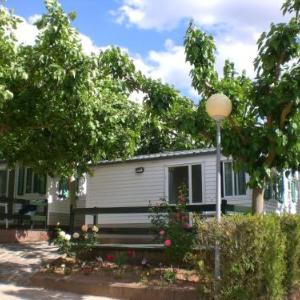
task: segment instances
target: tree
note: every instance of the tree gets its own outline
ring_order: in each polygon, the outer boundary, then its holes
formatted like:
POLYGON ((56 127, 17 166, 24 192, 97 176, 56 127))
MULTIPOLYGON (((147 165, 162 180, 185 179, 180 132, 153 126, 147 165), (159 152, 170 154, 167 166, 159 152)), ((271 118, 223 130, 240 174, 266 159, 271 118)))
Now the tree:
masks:
MULTIPOLYGON (((14 31, 17 25, 20 20, 11 14, 8 10, 3 7, 0 7, 0 110, 4 108, 2 107, 13 98, 13 94, 11 90, 11 85, 15 80, 26 79, 27 75, 24 70, 20 64, 18 54, 18 50, 16 46, 16 40, 14 35, 14 31)), ((8 126, 2 122, 0 128, 0 134, 4 133, 8 130, 8 126)))
POLYGON ((166 151, 190 149, 203 146, 203 142, 199 138, 194 132, 189 132, 188 128, 194 128, 197 121, 196 116, 196 107, 192 100, 182 96, 175 88, 158 80, 154 80, 145 76, 141 72, 137 72, 131 59, 118 48, 113 47, 103 52, 101 59, 102 73, 110 76, 119 81, 122 90, 128 97, 134 91, 143 93, 144 97, 143 102, 140 106, 140 110, 139 119, 141 123, 139 133, 139 138, 136 147, 135 154, 143 154, 156 153, 166 151))
MULTIPOLYGON (((217 92, 225 93, 232 101, 233 109, 231 116, 222 123, 223 138, 222 143, 222 150, 225 156, 232 156, 235 162, 235 168, 240 169, 242 168, 250 174, 249 186, 253 188, 253 213, 259 213, 263 212, 263 197, 265 185, 270 179, 272 170, 279 172, 289 169, 295 171, 300 169, 300 143, 299 139, 300 129, 299 119, 300 103, 300 44, 299 40, 300 28, 300 22, 299 18, 300 0, 286 0, 282 7, 283 14, 290 13, 292 18, 286 23, 272 24, 268 33, 262 33, 257 43, 258 47, 258 55, 254 63, 256 71, 256 76, 253 80, 247 76, 245 72, 238 74, 234 68, 234 64, 228 61, 225 62, 223 77, 219 77, 215 69, 215 53, 216 49, 213 37, 197 28, 191 23, 186 33, 185 42, 186 59, 192 66, 191 74, 193 86, 204 99, 217 92)), ((214 125, 207 115, 204 108, 205 102, 201 101, 197 112, 199 122, 196 129, 201 137, 211 143, 214 139, 214 125)))
POLYGON ((82 49, 78 34, 71 25, 71 21, 75 18, 75 13, 65 14, 57 0, 45 0, 47 12, 36 22, 39 32, 35 45, 31 46, 18 46, 13 36, 13 28, 17 22, 5 9, 0 12, 6 16, 0 20, 0 49, 2 54, 8 49, 8 60, 1 54, 1 70, 6 76, 1 84, 5 88, 1 91, 0 128, 5 128, 0 134, 0 148, 5 159, 12 165, 18 162, 27 166, 33 167, 36 171, 69 178, 71 201, 74 206, 75 175, 90 171, 90 164, 101 159, 111 159, 117 157, 126 157, 134 152, 139 124, 139 115, 137 106, 128 101, 128 90, 123 86, 121 81, 103 71, 108 68, 103 58, 107 52, 89 56, 85 55, 82 49), (13 69, 18 61, 17 71, 13 69))
POLYGON ((139 142, 137 152, 139 154, 145 154, 187 149, 191 149, 204 146, 198 137, 187 129, 195 127, 196 119, 196 107, 192 100, 182 96, 181 94, 172 87, 157 80, 143 77, 139 82, 140 83, 139 90, 145 94, 143 106, 142 124, 139 142))

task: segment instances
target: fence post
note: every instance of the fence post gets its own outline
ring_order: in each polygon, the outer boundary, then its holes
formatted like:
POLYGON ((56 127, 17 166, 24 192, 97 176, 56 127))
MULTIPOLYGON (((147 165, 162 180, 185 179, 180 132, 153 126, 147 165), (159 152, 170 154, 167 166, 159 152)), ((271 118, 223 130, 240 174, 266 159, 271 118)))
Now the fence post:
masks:
POLYGON ((227 213, 227 200, 226 199, 222 199, 221 206, 221 208, 222 214, 226 215, 227 213))
MULTIPOLYGON (((98 224, 98 214, 94 214, 93 217, 93 225, 97 226, 98 224)), ((96 207, 95 208, 96 210, 96 207)))

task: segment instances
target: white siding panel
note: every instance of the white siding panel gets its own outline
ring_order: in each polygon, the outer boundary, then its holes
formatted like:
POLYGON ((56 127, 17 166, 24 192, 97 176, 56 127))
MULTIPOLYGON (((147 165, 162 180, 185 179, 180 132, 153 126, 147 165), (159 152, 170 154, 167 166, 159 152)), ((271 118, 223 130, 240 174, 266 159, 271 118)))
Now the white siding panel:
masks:
MULTIPOLYGON (((114 207, 137 206, 148 206, 149 202, 156 203, 159 199, 167 197, 167 173, 166 171, 169 166, 195 164, 201 163, 203 167, 203 202, 215 202, 215 156, 211 155, 203 155, 194 157, 184 158, 166 159, 149 161, 131 162, 107 165, 97 166, 93 168, 93 176, 88 176, 87 183, 87 196, 86 207, 114 207), (135 173, 136 167, 144 167, 144 173, 140 174, 135 173)), ((148 223, 149 219, 147 214, 114 214, 112 215, 99 215, 99 220, 100 224, 115 224, 138 223, 148 223)), ((92 221, 92 217, 87 217, 86 222, 90 224, 92 221)))

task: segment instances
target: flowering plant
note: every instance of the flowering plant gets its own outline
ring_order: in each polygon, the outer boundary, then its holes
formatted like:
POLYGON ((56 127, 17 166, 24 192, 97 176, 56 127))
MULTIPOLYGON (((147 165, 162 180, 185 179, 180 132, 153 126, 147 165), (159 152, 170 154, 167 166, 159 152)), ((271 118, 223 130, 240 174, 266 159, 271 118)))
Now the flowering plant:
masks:
POLYGON ((59 227, 56 228, 57 232, 56 236, 53 240, 53 244, 57 246, 59 250, 59 252, 71 257, 75 257, 81 260, 85 260, 93 258, 93 248, 97 241, 97 233, 100 229, 94 225, 90 231, 87 225, 82 225, 81 231, 72 233, 72 236, 59 228, 59 227))
POLYGON ((166 254, 172 264, 183 264, 185 256, 192 250, 195 238, 193 227, 189 222, 189 214, 187 210, 187 188, 183 186, 178 189, 177 202, 176 204, 170 204, 165 199, 161 199, 161 202, 153 206, 150 206, 150 219, 152 226, 152 230, 155 235, 157 240, 163 243, 166 249, 166 254))

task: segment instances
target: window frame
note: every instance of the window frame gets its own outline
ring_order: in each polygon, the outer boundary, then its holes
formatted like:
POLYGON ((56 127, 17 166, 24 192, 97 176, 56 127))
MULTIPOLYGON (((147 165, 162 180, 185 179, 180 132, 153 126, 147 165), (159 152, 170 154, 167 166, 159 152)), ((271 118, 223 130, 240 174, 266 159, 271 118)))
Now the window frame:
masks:
MULTIPOLYGON (((239 180, 236 172, 234 171, 233 166, 233 161, 231 160, 223 160, 221 161, 222 167, 222 175, 221 173, 222 189, 221 194, 223 195, 222 197, 223 199, 242 198, 246 198, 248 194, 248 187, 246 184, 245 194, 236 194, 235 190, 236 188, 238 193, 238 186, 239 188, 238 181, 239 180), (225 164, 227 163, 231 163, 231 167, 232 187, 232 195, 227 196, 226 193, 225 171, 225 164), (236 179, 237 177, 237 182, 235 181, 236 179)), ((245 175, 245 182, 247 185, 248 180, 248 176, 247 172, 244 171, 245 175)))
POLYGON ((169 200, 169 168, 184 167, 188 167, 188 186, 189 184, 188 193, 188 198, 187 205, 197 205, 205 203, 205 197, 204 199, 205 191, 205 180, 204 171, 205 167, 204 166, 204 162, 202 161, 198 162, 197 161, 189 163, 185 163, 171 164, 165 165, 165 194, 167 202, 171 205, 177 205, 174 203, 170 203, 169 200), (192 166, 194 166, 195 165, 200 165, 201 167, 201 202, 193 202, 192 195, 193 195, 192 188, 192 166))
POLYGON ((31 192, 26 192, 27 186, 27 181, 28 169, 32 169, 33 168, 27 167, 23 167, 24 168, 23 187, 23 193, 21 194, 20 195, 18 190, 19 188, 19 172, 20 168, 22 168, 20 165, 17 169, 17 175, 15 179, 16 187, 16 192, 15 190, 16 196, 17 198, 24 197, 36 196, 37 195, 42 196, 47 195, 48 180, 48 176, 46 175, 40 175, 35 172, 32 170, 31 177, 31 192), (45 176, 45 181, 46 179, 45 186, 45 193, 34 192, 34 179, 36 175, 41 176, 45 176))
MULTIPOLYGON (((6 189, 5 193, 5 197, 8 197, 9 181, 9 170, 6 166, 5 168, 0 167, 1 172, 2 171, 5 171, 6 173, 6 186, 5 190, 6 189)), ((3 195, 2 197, 4 197, 3 195)))

